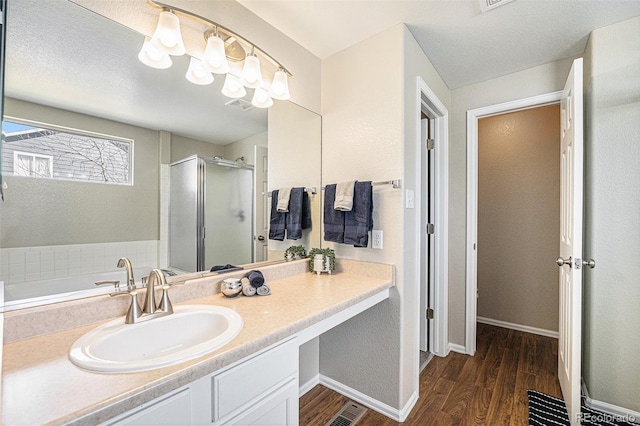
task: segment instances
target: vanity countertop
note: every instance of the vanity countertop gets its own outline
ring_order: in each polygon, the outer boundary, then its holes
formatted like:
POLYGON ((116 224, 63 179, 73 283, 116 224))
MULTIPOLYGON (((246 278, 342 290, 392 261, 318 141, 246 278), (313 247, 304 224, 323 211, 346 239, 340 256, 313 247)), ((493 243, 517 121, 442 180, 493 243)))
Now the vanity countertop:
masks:
POLYGON ((97 424, 233 363, 306 329, 369 298, 393 287, 393 274, 391 265, 376 265, 377 274, 359 273, 357 267, 330 275, 305 273, 270 281, 272 294, 268 296, 226 298, 220 293, 186 302, 188 304, 214 304, 234 309, 243 317, 244 327, 236 338, 220 349, 198 358, 172 366, 143 372, 108 374, 85 371, 72 364, 68 359, 68 350, 75 340, 99 324, 93 324, 22 340, 4 345, 2 376, 2 424, 57 424, 77 421, 83 424, 97 424))

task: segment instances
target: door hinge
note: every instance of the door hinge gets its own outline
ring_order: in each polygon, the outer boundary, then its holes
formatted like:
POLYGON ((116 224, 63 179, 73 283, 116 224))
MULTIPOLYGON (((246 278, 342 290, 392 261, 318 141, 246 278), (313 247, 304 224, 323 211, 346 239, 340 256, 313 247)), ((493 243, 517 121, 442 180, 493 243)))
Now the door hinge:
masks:
POLYGON ((429 150, 433 150, 435 147, 435 140, 433 139, 427 139, 426 142, 426 149, 429 150))
POLYGON ((428 223, 426 226, 426 234, 430 235, 434 234, 434 224, 428 223))
POLYGON ((426 319, 434 319, 434 310, 431 308, 427 308, 426 311, 426 319))

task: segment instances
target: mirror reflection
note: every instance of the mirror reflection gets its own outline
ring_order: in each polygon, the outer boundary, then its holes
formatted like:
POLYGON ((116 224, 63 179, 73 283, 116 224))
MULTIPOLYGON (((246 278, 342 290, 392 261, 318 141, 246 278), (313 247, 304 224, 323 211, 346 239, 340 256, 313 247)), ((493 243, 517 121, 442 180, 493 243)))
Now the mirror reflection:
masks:
POLYGON ((320 187, 320 116, 290 102, 278 100, 269 110, 246 107, 242 100, 232 102, 221 94, 222 80, 205 87, 193 85, 184 78, 190 58, 175 56, 172 68, 163 70, 150 69, 136 59, 144 37, 139 33, 68 1, 12 0, 8 2, 3 131, 3 171, 8 188, 0 208, 0 280, 5 280, 5 310, 110 292, 111 288, 96 288, 94 281, 124 280, 124 271, 116 268, 118 258, 127 256, 134 265, 134 276, 137 282, 152 268, 161 267, 179 273, 208 270, 215 264, 242 264, 283 258, 282 253, 291 245, 319 246, 319 196, 311 197, 313 226, 304 232, 301 240, 268 241, 269 191, 287 186, 320 187), (195 190, 193 185, 176 185, 174 168, 193 160, 205 163, 213 175, 204 185, 204 228, 171 229, 171 222, 187 228, 187 220, 176 219, 195 190), (178 254, 188 254, 170 238, 188 234, 196 237, 182 241, 191 251, 188 263, 179 263, 178 254), (115 170, 129 177, 124 181, 111 178, 115 170), (197 246, 211 244, 199 255, 197 246))

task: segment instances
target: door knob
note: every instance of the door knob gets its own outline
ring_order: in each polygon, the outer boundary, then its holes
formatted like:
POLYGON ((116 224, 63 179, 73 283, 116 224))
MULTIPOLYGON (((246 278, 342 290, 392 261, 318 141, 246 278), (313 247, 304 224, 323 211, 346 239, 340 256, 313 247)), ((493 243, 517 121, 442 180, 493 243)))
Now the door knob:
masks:
POLYGON ((260 235, 257 237, 258 241, 262 241, 261 242, 265 241, 265 237, 261 235, 260 235))
POLYGON ((583 266, 587 266, 592 269, 595 268, 596 264, 595 260, 594 259, 591 259, 587 260, 583 260, 582 262, 583 266))
POLYGON ((572 258, 570 257, 567 259, 563 259, 562 257, 558 257, 558 258, 556 261, 557 265, 560 267, 564 265, 568 265, 571 266, 572 264, 572 258))

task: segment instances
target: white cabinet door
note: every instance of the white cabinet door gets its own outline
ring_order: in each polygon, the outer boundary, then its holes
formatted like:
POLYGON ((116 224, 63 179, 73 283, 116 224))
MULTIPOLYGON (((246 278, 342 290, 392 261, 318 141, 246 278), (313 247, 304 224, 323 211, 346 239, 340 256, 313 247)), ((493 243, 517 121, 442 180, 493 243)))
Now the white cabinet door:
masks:
POLYGON ((187 425, 191 424, 191 392, 189 388, 185 388, 169 396, 161 397, 141 406, 140 408, 132 410, 105 423, 104 425, 141 425, 158 426, 181 425, 187 425))
POLYGON ((244 413, 229 421, 229 425, 283 426, 298 425, 298 389, 297 380, 294 378, 278 391, 267 395, 262 398, 258 399, 252 407, 244 413))

